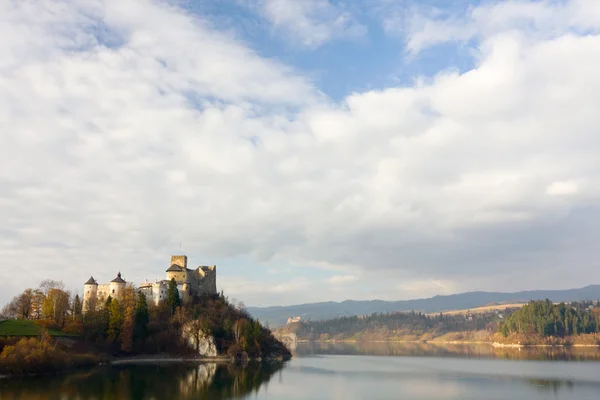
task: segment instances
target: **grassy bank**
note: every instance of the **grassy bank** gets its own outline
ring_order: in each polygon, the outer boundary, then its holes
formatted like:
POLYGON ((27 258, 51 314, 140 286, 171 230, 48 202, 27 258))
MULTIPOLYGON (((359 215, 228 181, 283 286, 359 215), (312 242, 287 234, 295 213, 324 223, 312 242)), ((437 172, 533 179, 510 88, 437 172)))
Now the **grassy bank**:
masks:
MULTIPOLYGON (((0 322, 0 337, 29 337, 40 336, 44 330, 44 328, 32 320, 7 320, 0 322)), ((72 336, 72 335, 61 331, 60 329, 49 328, 45 330, 51 336, 72 336)))

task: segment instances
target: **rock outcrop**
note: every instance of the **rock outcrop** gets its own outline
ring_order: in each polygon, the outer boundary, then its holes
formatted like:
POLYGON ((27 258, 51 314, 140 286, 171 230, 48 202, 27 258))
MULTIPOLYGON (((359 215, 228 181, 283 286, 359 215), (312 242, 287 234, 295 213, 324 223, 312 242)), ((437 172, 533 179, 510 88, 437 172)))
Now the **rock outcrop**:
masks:
POLYGON ((209 357, 214 357, 218 356, 215 340, 213 336, 207 334, 198 326, 197 321, 192 321, 192 322, 185 324, 182 329, 183 338, 189 346, 197 351, 200 356, 209 357))

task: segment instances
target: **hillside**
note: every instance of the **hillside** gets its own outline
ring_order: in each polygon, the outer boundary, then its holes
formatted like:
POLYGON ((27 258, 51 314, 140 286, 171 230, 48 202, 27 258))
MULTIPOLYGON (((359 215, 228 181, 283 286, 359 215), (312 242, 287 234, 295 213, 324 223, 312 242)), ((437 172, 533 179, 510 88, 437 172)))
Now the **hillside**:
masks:
MULTIPOLYGON (((32 336, 39 336, 42 332, 42 327, 31 320, 5 320, 0 322, 0 337, 6 337, 15 336, 19 337, 32 336)), ((72 336, 57 329, 48 329, 48 334, 52 336, 72 336)))
POLYGON ((304 320, 318 320, 329 319, 341 316, 364 315, 369 315, 373 313, 384 313, 398 311, 417 311, 425 313, 431 313, 455 310, 461 310, 502 303, 524 303, 531 300, 544 299, 549 299, 553 302, 591 300, 600 299, 600 285, 591 285, 583 288, 563 290, 543 290, 525 291, 513 293, 489 292, 472 292, 421 299, 398 301, 384 301, 380 300, 360 301, 349 300, 341 302, 325 302, 286 306, 260 307, 248 307, 247 311, 254 317, 263 322, 267 322, 269 326, 276 327, 285 324, 288 317, 299 316, 304 320))

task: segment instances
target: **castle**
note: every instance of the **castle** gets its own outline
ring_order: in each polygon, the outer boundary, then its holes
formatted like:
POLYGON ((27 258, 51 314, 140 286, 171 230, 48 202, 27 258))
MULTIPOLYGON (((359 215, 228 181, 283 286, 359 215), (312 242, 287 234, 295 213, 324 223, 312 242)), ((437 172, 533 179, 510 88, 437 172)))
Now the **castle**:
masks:
MULTIPOLYGON (((208 294, 216 294, 216 266, 200 266, 196 269, 187 269, 187 255, 176 255, 171 257, 171 265, 166 271, 166 280, 142 283, 137 290, 145 295, 149 304, 157 305, 167 298, 168 287, 171 279, 175 279, 180 297, 184 304, 189 302, 195 297, 208 294)), ((110 296, 117 299, 121 298, 127 284, 119 272, 116 278, 107 284, 100 284, 92 277, 84 284, 83 307, 84 311, 95 309, 97 304, 101 304, 110 296)))

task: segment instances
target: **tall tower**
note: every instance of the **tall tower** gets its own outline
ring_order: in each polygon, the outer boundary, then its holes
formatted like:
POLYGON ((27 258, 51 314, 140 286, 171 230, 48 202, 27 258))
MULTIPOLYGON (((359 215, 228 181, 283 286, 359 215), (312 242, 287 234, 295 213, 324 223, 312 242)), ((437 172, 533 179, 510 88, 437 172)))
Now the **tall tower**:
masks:
POLYGON ((96 281, 93 276, 84 284, 83 301, 82 310, 85 314, 86 311, 92 310, 96 308, 97 296, 97 291, 98 285, 96 281))
POLYGON ((175 279, 177 283, 183 283, 187 282, 188 278, 187 273, 187 256, 183 255, 172 255, 171 258, 171 262, 170 266, 167 270, 167 280, 175 279))
POLYGON ((180 267, 185 270, 186 268, 187 270, 187 256, 185 255, 172 255, 171 258, 171 266, 176 265, 180 267))
POLYGON ((124 291, 126 285, 126 281, 122 279, 120 271, 117 275, 117 277, 110 282, 110 290, 109 295, 114 298, 120 299, 124 291))

